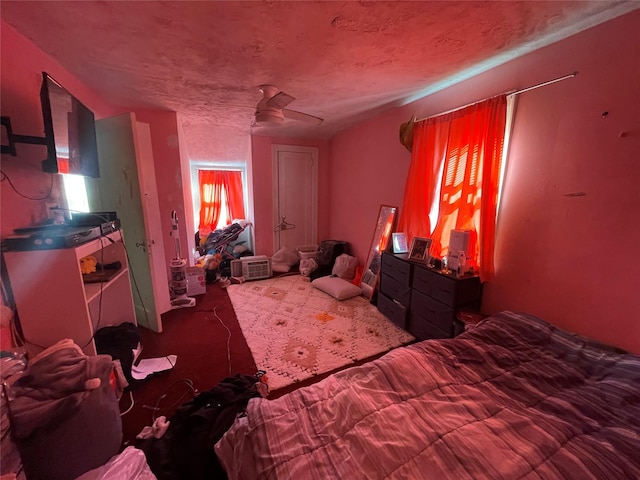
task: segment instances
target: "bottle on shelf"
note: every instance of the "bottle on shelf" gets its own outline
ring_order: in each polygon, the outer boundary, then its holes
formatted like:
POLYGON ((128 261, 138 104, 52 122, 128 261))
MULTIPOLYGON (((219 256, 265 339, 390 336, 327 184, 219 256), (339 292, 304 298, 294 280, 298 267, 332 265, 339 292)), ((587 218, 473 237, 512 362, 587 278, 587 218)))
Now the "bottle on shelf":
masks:
POLYGON ((458 257, 458 262, 457 275, 458 277, 462 277, 465 273, 466 269, 466 256, 464 252, 465 251, 460 251, 458 257))

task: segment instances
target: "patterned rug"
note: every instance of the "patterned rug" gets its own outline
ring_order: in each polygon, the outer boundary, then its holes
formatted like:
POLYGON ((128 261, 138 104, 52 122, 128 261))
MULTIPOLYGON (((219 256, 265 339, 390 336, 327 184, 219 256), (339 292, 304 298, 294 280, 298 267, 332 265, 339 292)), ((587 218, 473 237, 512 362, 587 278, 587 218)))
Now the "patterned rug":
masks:
POLYGON ((230 285, 227 290, 244 336, 258 368, 266 371, 271 391, 320 374, 322 374, 413 341, 414 337, 391 322, 361 295, 341 302, 310 285, 309 278, 299 275, 289 275, 235 285, 230 285))

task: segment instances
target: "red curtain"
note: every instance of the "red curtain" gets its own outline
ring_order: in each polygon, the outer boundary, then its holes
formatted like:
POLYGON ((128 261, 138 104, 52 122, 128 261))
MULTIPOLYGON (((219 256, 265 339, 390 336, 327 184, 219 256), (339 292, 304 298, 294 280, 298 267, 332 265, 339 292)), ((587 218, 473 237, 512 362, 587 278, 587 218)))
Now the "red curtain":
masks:
POLYGON ((447 141, 448 123, 440 121, 436 117, 419 122, 414 125, 412 158, 406 183, 402 207, 399 212, 398 231, 407 233, 409 245, 414 236, 423 237, 431 237, 431 223, 428 215, 436 197, 440 175, 445 156, 447 141))
POLYGON ((238 171, 208 170, 199 170, 198 174, 200 190, 200 214, 199 229, 205 231, 211 231, 216 229, 223 208, 226 209, 227 218, 232 219, 236 219, 245 218, 242 179, 242 173, 238 171), (223 190, 226 198, 226 202, 223 201, 223 190))
POLYGON ((506 120, 506 95, 501 95, 448 114, 424 120, 415 124, 413 151, 398 227, 399 231, 407 232, 409 238, 414 236, 429 237, 433 239, 430 255, 438 256, 448 253, 449 236, 452 229, 467 229, 472 231, 472 242, 469 258, 471 264, 478 267, 483 280, 490 280, 494 273, 494 249, 495 225, 506 120), (439 206, 438 219, 433 231, 428 215, 436 200, 439 206))

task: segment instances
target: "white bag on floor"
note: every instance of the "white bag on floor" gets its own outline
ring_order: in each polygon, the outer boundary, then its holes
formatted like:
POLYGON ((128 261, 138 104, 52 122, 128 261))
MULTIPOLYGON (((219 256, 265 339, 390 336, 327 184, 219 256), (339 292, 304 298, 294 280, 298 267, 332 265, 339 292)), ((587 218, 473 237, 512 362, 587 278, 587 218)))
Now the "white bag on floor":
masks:
POLYGON ((148 465, 143 451, 134 447, 129 446, 118 455, 113 457, 104 465, 88 472, 75 479, 77 480, 157 480, 157 477, 153 474, 148 465))
POLYGON ((299 271, 301 275, 309 277, 308 276, 319 267, 315 259, 312 258, 300 259, 299 271))
POLYGON ((358 261, 356 257, 351 256, 347 254, 340 254, 336 259, 332 268, 332 274, 343 279, 348 280, 352 280, 355 276, 355 272, 358 265, 358 261))

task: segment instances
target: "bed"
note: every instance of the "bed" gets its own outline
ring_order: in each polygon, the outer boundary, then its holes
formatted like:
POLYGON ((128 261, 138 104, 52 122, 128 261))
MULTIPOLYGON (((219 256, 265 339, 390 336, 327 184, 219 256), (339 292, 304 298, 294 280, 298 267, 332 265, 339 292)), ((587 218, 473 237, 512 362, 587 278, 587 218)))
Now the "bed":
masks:
POLYGON ((230 479, 405 479, 552 478, 609 479, 640 478, 640 358, 559 329, 531 315, 504 312, 488 318, 454 339, 425 341, 397 349, 372 362, 339 372, 316 384, 292 392, 274 400, 250 399, 245 416, 239 417, 214 448, 230 479))

